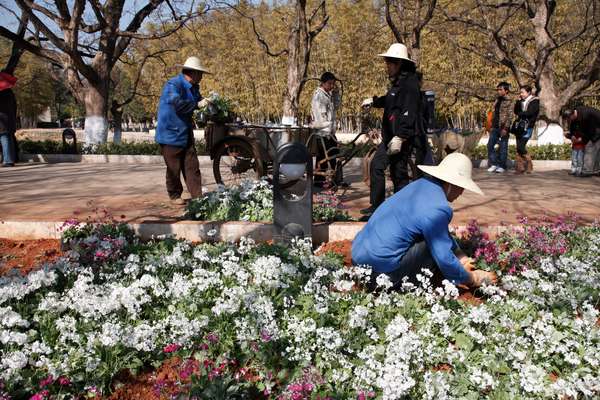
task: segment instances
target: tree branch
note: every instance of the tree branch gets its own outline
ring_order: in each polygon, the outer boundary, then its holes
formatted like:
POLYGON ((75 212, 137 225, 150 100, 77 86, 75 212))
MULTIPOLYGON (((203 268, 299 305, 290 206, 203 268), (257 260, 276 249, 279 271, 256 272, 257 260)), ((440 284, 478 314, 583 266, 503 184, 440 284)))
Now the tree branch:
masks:
POLYGON ((403 43, 403 45, 405 41, 403 36, 400 31, 396 25, 393 21, 390 10, 391 0, 385 0, 385 15, 387 24, 392 31, 393 34, 395 38, 398 43, 403 43))
MULTIPOLYGON (((162 54, 170 52, 175 52, 178 50, 172 49, 164 49, 150 54, 146 54, 139 65, 134 83, 132 92, 129 97, 128 97, 122 102, 116 102, 116 107, 120 108, 130 103, 135 97, 138 94, 137 91, 138 86, 141 79, 142 71, 146 62, 151 58, 157 58, 161 59, 159 56, 162 54)), ((113 103, 117 100, 113 100, 113 103)))
POLYGON ((257 30, 255 21, 254 17, 248 16, 246 15, 236 7, 227 3, 223 3, 227 6, 232 9, 236 12, 241 16, 251 21, 252 28, 255 35, 258 41, 262 46, 266 53, 267 54, 272 57, 278 57, 284 54, 289 54, 289 49, 283 49, 278 52, 272 52, 268 43, 257 30))
POLYGON ((39 47, 24 39, 0 25, 0 36, 4 37, 9 40, 13 42, 18 44, 21 48, 33 54, 46 59, 55 63, 60 64, 61 62, 57 52, 39 47))

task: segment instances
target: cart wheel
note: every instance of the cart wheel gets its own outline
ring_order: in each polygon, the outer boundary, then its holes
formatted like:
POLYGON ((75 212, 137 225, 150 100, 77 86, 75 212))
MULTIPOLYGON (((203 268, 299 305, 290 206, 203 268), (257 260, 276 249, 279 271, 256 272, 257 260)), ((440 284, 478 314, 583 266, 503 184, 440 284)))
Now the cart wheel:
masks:
POLYGON ((232 139, 220 144, 214 154, 213 163, 213 171, 216 183, 226 185, 236 185, 247 179, 260 179, 263 175, 263 161, 254 152, 252 145, 243 140, 237 139, 232 139))

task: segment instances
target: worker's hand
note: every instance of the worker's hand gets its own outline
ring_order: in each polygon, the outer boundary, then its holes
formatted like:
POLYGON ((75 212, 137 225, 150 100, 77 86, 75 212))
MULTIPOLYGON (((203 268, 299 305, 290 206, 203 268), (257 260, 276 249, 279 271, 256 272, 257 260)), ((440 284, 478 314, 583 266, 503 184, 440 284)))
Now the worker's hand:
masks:
POLYGON ((202 100, 198 102, 198 108, 202 108, 206 107, 210 104, 212 104, 212 101, 208 98, 203 98, 202 100))
POLYGON ((376 143, 379 143, 381 140, 381 132, 377 129, 373 129, 368 132, 368 133, 370 140, 371 140, 376 143))
POLYGON ((490 272, 481 270, 474 270, 470 272, 471 280, 469 284, 473 287, 479 287, 484 284, 495 284, 497 281, 497 276, 494 272, 490 272))
POLYGON ((372 97, 364 99, 361 105, 361 107, 368 107, 372 106, 373 102, 373 98, 372 97))
POLYGON ((475 268, 475 260, 472 258, 465 255, 462 255, 459 259, 460 262, 466 270, 470 272, 474 270, 475 268))

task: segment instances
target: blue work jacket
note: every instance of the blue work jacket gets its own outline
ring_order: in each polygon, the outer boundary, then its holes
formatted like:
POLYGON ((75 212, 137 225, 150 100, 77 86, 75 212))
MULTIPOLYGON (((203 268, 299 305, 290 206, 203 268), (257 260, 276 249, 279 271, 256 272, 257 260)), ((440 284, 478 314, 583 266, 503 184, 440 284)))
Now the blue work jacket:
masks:
POLYGON ((193 85, 185 79, 184 74, 180 74, 167 81, 164 87, 159 101, 158 112, 158 120, 156 130, 155 141, 160 144, 170 145, 180 147, 186 147, 193 144, 193 113, 202 97, 199 91, 199 85, 193 85))

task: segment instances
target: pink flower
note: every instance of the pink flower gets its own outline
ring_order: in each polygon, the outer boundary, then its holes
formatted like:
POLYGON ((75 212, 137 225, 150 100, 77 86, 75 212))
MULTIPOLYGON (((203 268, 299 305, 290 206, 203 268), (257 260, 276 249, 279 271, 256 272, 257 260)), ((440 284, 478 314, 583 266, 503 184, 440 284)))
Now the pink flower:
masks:
POLYGON ((71 382, 69 378, 65 376, 62 376, 58 378, 58 381, 59 385, 64 386, 68 386, 72 383, 71 382))
POLYGON ((219 340, 219 336, 214 333, 209 333, 206 337, 207 340, 212 343, 217 343, 219 340))
POLYGON ((49 394, 48 390, 44 390, 34 394, 31 398, 30 396, 30 400, 42 400, 46 398, 49 394))
POLYGON ((302 384, 296 383, 297 384, 292 384, 288 386, 288 390, 292 391, 293 392, 302 392, 303 388, 302 384))
POLYGON ((39 387, 42 388, 53 383, 54 381, 54 379, 52 375, 49 375, 39 383, 39 387))
POLYGON ((272 337, 266 330, 261 330, 260 334, 262 342, 267 342, 271 341, 272 337))
POLYGON ((176 351, 181 347, 180 345, 176 343, 172 343, 172 344, 167 345, 163 348, 163 352, 166 353, 171 353, 176 351))

